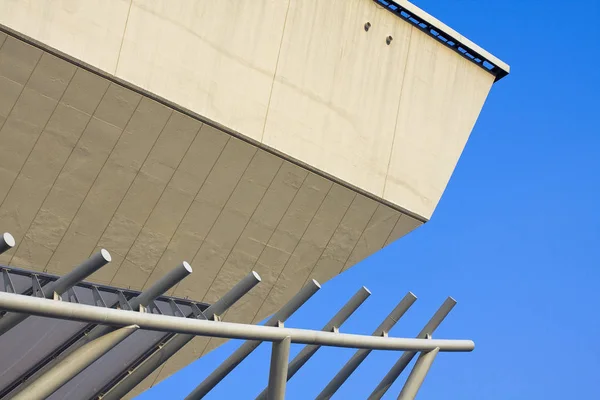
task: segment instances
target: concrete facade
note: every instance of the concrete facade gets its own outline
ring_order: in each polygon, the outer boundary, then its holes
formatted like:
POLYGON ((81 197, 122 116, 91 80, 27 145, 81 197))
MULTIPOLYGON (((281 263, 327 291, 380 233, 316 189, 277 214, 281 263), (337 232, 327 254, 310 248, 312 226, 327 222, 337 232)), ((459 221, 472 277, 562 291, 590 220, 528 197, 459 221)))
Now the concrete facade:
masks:
MULTIPOLYGON (((108 73, 164 98, 272 148, 426 219, 430 218, 444 190, 494 79, 492 75, 412 25, 408 24, 370 0, 349 0, 342 2, 326 0, 246 0, 213 2, 118 0, 79 2, 0 0, 0 23, 108 73), (390 34, 394 39, 389 46, 384 39, 390 34), (367 33, 362 27, 369 20, 371 28, 367 33)), ((409 3, 399 1, 463 40, 467 40, 409 3)), ((476 48, 500 65, 507 66, 483 50, 476 48)))
MULTIPOLYGON (((182 260, 189 260, 196 270, 170 294, 213 302, 253 268, 261 275, 263 281, 225 316, 226 320, 257 322, 272 313, 311 278, 324 282, 423 223, 422 222, 286 160, 79 67, 6 34, 0 34, 0 226, 18 239, 17 248, 0 256, 0 264, 64 274, 101 247, 110 249, 113 261, 91 277, 96 282, 143 290, 182 260)), ((165 366, 163 378, 214 346, 207 347, 206 339, 198 339, 165 366)))
MULTIPOLYGON (((427 221, 436 207, 494 81, 494 76, 369 0, 289 0, 185 1, 97 0, 88 2, 0 0, 0 23, 7 33, 0 32, 0 229, 11 232, 19 242, 17 248, 0 256, 0 263, 62 274, 103 246, 111 251, 114 261, 92 276, 93 281, 142 290, 184 259, 190 262, 196 271, 169 294, 211 303, 253 268, 264 280, 225 315, 227 321, 258 322, 276 310, 311 278, 324 282, 427 221), (362 28, 367 20, 372 24, 368 32, 362 28), (389 46, 384 39, 390 35, 394 38, 389 46)), ((136 393, 176 371, 216 345, 198 337, 137 388, 136 393)))

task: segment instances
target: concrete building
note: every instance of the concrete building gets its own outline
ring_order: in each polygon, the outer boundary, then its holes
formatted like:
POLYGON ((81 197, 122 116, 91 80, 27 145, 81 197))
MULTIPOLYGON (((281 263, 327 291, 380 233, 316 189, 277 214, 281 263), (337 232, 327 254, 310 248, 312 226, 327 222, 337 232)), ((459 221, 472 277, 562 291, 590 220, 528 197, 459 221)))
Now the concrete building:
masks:
MULTIPOLYGON (((190 262, 196 271, 170 294, 211 303, 253 268, 264 281, 224 316, 225 321, 258 322, 275 311, 311 278, 324 282, 431 219, 493 83, 509 72, 509 66, 405 0, 288 0, 164 1, 123 0, 53 1, 0 0, 0 230, 12 232, 19 246, 0 257, 0 264, 62 274, 103 246, 111 251, 113 262, 91 277, 93 282, 142 290, 184 259, 190 262)), ((137 388, 138 392, 163 379, 217 345, 198 337, 137 388)))

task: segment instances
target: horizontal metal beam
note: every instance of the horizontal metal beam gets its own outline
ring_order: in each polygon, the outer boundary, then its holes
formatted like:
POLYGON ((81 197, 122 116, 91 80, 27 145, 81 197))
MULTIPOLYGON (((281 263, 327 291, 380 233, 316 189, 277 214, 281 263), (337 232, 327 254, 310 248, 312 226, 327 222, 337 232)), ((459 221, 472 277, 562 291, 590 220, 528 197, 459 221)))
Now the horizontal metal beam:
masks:
POLYGON ((292 343, 309 344, 316 344, 324 346, 378 350, 429 351, 439 347, 441 352, 466 352, 474 350, 474 341, 468 340, 416 339, 369 336, 328 332, 313 331, 304 329, 250 325, 226 322, 219 322, 144 313, 114 309, 109 309, 86 305, 71 303, 0 292, 0 309, 38 316, 117 326, 138 325, 141 329, 234 339, 241 339, 273 342, 283 340, 287 336, 291 337, 292 343))
POLYGON ((136 331, 139 327, 134 325, 121 328, 89 343, 82 347, 34 381, 23 390, 13 397, 13 400, 45 399, 68 382, 82 371, 136 331))
MULTIPOLYGON (((377 400, 381 399, 391 386, 395 382, 417 353, 413 351, 408 351, 403 354, 373 391, 369 397, 369 400, 377 400)), ((447 316, 457 303, 452 297, 448 297, 441 306, 434 314, 417 336, 417 338, 423 339, 431 336, 441 323, 447 316)))
MULTIPOLYGON (((237 349, 191 392, 184 400, 196 400, 201 399, 207 394, 260 345, 261 341, 251 340, 245 342, 237 349)), ((265 326, 270 327, 280 326, 284 322, 318 291, 321 287, 317 281, 313 279, 306 285, 291 299, 266 322, 265 326)))
MULTIPOLYGON (((179 334, 174 336, 150 355, 138 365, 126 376, 109 389, 108 389, 102 400, 116 400, 120 399, 124 396, 187 344, 196 336, 189 334, 179 334)), ((252 271, 239 282, 217 301, 207 308, 199 318, 205 318, 211 320, 216 316, 223 313, 261 281, 260 276, 254 271, 252 271)))

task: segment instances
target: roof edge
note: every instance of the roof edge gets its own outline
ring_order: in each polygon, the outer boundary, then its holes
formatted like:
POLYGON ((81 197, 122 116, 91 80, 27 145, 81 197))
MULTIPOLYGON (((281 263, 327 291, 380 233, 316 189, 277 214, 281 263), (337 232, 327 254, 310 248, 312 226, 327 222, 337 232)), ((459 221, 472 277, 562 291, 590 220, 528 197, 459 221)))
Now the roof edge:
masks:
POLYGON ((496 82, 510 73, 510 66, 439 20, 411 3, 407 0, 372 0, 378 5, 384 8, 413 25, 432 37, 490 73, 496 76, 496 82))

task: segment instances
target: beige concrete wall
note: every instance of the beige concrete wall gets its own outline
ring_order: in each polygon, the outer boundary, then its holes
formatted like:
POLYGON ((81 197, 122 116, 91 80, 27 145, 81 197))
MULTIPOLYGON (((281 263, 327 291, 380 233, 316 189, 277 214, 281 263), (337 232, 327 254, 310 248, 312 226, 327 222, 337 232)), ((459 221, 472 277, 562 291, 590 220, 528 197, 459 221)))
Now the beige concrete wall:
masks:
MULTIPOLYGON (((263 281, 223 316, 226 321, 259 322, 286 302, 311 278, 324 282, 422 224, 420 220, 218 129, 0 31, 0 232, 12 232, 18 246, 0 256, 0 264, 63 274, 104 246, 111 252, 113 261, 91 276, 91 281, 143 290, 185 259, 193 265, 194 272, 169 293, 213 303, 251 270, 258 271, 263 281)), ((136 390, 141 390, 190 363, 220 342, 197 338, 136 390)))
POLYGON ((430 216, 442 195, 477 119, 494 79, 490 74, 463 57, 459 57, 450 49, 435 42, 427 36, 413 33, 407 60, 402 91, 395 120, 395 134, 389 162, 389 167, 382 197, 397 204, 403 204, 408 209, 424 216, 430 216))
POLYGON ((430 218, 442 194, 494 80, 493 76, 369 0, 291 0, 283 1, 255 0, 226 0, 215 2, 148 0, 110 0, 93 2, 0 0, 0 23, 212 120, 426 219, 430 218), (373 27, 366 33, 362 27, 368 20, 373 27), (389 47, 384 40, 389 34, 395 38, 389 47))
POLYGON ((61 51, 109 73, 114 73, 117 63, 130 5, 130 0, 91 0, 81 1, 59 0, 38 0, 34 1, 20 0, 0 0, 0 23, 16 30, 23 34, 40 41, 61 51))

